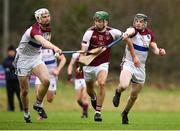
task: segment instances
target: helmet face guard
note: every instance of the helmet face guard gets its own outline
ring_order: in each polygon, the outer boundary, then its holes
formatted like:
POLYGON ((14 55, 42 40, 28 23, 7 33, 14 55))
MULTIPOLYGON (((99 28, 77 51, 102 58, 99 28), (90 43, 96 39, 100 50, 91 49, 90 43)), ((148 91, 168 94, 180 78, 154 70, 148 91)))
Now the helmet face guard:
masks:
POLYGON ((147 26, 148 17, 144 14, 139 13, 137 14, 136 14, 134 18, 133 25, 134 25, 137 20, 143 20, 144 22, 145 29, 147 26))
POLYGON ((149 20, 148 19, 148 18, 145 14, 139 13, 135 15, 134 19, 143 19, 145 21, 149 20))
POLYGON ((50 14, 48 9, 44 8, 42 8, 37 10, 36 10, 34 14, 36 19, 39 23, 41 23, 42 15, 45 14, 50 14))

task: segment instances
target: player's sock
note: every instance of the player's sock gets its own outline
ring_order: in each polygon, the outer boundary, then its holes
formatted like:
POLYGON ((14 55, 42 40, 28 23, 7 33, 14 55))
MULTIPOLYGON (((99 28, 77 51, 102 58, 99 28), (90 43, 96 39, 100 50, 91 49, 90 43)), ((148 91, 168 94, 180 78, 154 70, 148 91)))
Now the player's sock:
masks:
POLYGON ((26 122, 27 123, 33 123, 31 122, 30 113, 28 112, 24 112, 24 119, 26 122))
POLYGON ((28 113, 29 108, 28 110, 28 108, 24 108, 24 113, 28 113))
POLYGON ((39 100, 37 97, 35 104, 34 102, 34 106, 41 107, 42 107, 42 100, 39 100))
POLYGON ((88 116, 88 103, 84 103, 83 105, 83 109, 82 118, 87 118, 88 116))
POLYGON ((102 106, 98 105, 96 105, 96 112, 101 112, 101 110, 102 106))
POLYGON ((96 111, 96 94, 94 92, 93 95, 91 97, 91 104, 96 111))

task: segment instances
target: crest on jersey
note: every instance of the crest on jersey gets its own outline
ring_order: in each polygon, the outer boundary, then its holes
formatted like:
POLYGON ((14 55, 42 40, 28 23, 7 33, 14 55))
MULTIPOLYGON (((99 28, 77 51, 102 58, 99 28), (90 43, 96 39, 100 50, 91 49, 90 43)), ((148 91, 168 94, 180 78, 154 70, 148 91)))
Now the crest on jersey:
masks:
POLYGON ((103 41, 103 35, 99 35, 99 40, 102 41, 103 41))
POLYGON ((149 40, 151 38, 150 34, 148 34, 147 37, 149 40))
POLYGON ((43 32, 43 36, 46 40, 50 41, 50 33, 48 32, 44 33, 43 32))

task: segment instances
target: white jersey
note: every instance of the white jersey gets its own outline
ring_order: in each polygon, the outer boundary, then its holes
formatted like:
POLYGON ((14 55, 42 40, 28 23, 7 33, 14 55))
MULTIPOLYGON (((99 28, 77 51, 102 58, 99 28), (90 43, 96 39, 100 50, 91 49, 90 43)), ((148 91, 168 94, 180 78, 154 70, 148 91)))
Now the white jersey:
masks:
POLYGON ((42 48, 41 51, 42 59, 47 67, 51 77, 52 77, 52 72, 56 67, 57 69, 57 60, 54 54, 54 51, 52 49, 48 49, 42 48))
POLYGON ((29 29, 28 28, 22 37, 18 48, 16 49, 18 54, 21 54, 25 56, 35 56, 40 55, 40 50, 42 45, 35 40, 34 37, 36 35, 42 35, 46 40, 50 40, 51 32, 50 28, 49 28, 45 30, 43 30, 41 29, 39 24, 37 23, 33 24, 29 29))
MULTIPOLYGON (((50 84, 48 90, 52 91, 56 91, 57 87, 57 83, 58 77, 56 76, 52 73, 55 68, 57 68, 57 61, 55 56, 54 55, 54 51, 51 49, 42 48, 41 51, 42 59, 44 63, 48 69, 50 76, 50 84)), ((36 85, 42 84, 41 83, 41 82, 38 77, 36 77, 35 84, 36 85)))
POLYGON ((44 64, 42 60, 41 54, 40 53, 41 47, 42 45, 35 40, 34 37, 35 35, 39 35, 43 36, 46 40, 50 40, 51 32, 50 28, 48 28, 45 30, 43 30, 41 29, 39 24, 38 23, 34 23, 29 29, 28 28, 22 37, 19 45, 17 49, 16 49, 17 51, 16 56, 14 62, 16 69, 16 74, 19 76, 25 76, 30 75, 33 68, 40 64, 44 64))
MULTIPOLYGON (((154 36, 150 29, 146 28, 143 32, 141 32, 135 29, 135 34, 132 36, 131 37, 132 43, 133 41, 133 46, 135 50, 135 52, 138 57, 139 58, 141 67, 145 67, 145 64, 148 54, 150 43, 154 41, 154 36)), ((129 50, 127 45, 126 44, 125 53, 125 54, 123 58, 123 61, 129 61, 133 62, 132 57, 129 50)))

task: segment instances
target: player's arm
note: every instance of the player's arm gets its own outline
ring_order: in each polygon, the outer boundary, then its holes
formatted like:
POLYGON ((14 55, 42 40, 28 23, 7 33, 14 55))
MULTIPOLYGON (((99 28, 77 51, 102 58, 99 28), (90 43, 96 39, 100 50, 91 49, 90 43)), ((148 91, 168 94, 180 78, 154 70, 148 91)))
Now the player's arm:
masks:
POLYGON ((81 44, 81 50, 85 52, 86 50, 87 52, 88 48, 87 43, 86 45, 83 41, 81 44))
POLYGON ((138 67, 140 66, 140 62, 139 59, 136 54, 133 46, 132 40, 129 38, 132 36, 136 33, 135 28, 131 27, 130 27, 128 28, 127 28, 125 32, 123 34, 123 40, 125 40, 127 42, 129 50, 130 50, 131 55, 133 59, 134 64, 137 68, 138 67))
POLYGON ((59 60, 59 65, 58 63, 57 69, 58 75, 60 73, 66 62, 66 59, 64 55, 62 54, 56 58, 59 60))
POLYGON ((123 39, 125 40, 127 44, 131 55, 135 66, 138 67, 140 66, 140 62, 139 59, 136 54, 133 46, 132 40, 129 38, 125 38, 127 39, 123 39))
POLYGON ((93 32, 88 30, 89 31, 86 31, 82 39, 81 46, 81 50, 83 51, 87 51, 89 47, 90 43, 90 39, 92 35, 93 32))
POLYGON ((72 57, 70 63, 69 63, 67 71, 68 75, 68 81, 71 81, 72 80, 72 76, 74 65, 76 61, 77 60, 72 57))
POLYGON ((155 42, 151 42, 150 45, 150 47, 153 53, 157 55, 161 55, 162 56, 166 54, 166 53, 165 49, 161 48, 158 48, 157 44, 155 42))
POLYGON ((61 49, 60 49, 49 41, 45 39, 45 38, 40 35, 34 35, 34 39, 35 39, 40 43, 41 43, 43 47, 52 49, 55 51, 53 52, 59 53, 57 52, 61 53, 61 49))
POLYGON ((123 38, 125 39, 132 36, 136 33, 135 29, 136 28, 131 27, 127 28, 125 32, 123 34, 123 38))

